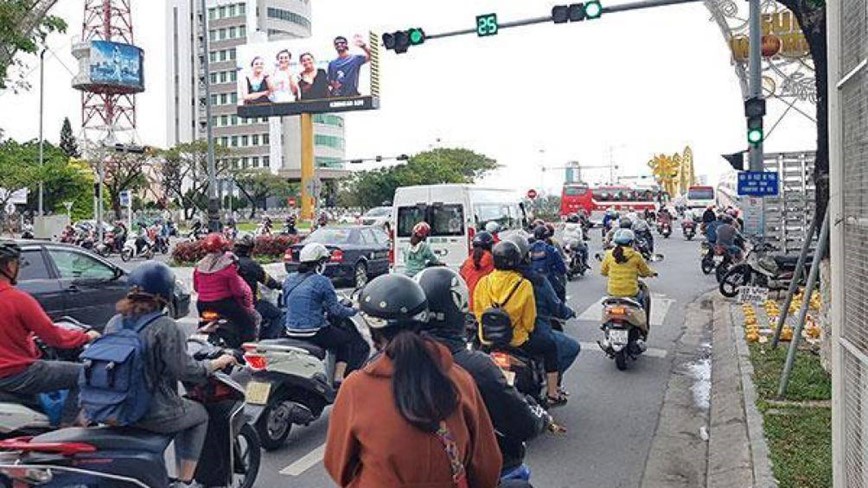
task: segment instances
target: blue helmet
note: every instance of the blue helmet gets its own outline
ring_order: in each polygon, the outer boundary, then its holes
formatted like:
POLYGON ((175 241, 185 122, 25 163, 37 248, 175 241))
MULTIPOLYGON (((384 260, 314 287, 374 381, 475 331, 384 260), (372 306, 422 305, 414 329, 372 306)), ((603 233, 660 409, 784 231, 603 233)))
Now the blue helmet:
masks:
POLYGON ((165 303, 171 302, 174 293, 175 283, 175 276, 171 269, 165 264, 158 262, 149 261, 141 265, 132 271, 129 275, 128 282, 130 286, 129 296, 139 296, 156 298, 165 303))
POLYGON ((620 229, 613 235, 613 242, 617 245, 631 245, 635 239, 635 235, 633 231, 628 229, 620 229))

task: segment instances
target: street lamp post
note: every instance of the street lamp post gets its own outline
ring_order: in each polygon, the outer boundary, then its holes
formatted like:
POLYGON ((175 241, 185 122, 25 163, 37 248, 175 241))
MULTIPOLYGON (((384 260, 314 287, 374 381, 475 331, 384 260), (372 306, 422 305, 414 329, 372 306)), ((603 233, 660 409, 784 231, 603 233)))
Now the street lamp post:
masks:
MULTIPOLYGON (((44 163, 44 137, 43 130, 44 108, 44 58, 47 48, 43 48, 40 53, 40 84, 39 107, 39 161, 40 169, 44 163)), ((44 187, 42 178, 40 178, 38 186, 38 216, 42 217, 44 214, 43 201, 44 187)))
POLYGON ((207 154, 207 162, 209 186, 208 193, 208 228, 210 232, 218 232, 220 228, 219 203, 217 196, 217 184, 213 132, 211 120, 212 115, 210 93, 210 71, 209 34, 208 30, 206 0, 201 0, 201 18, 203 53, 202 60, 204 71, 202 81, 205 91, 207 154))

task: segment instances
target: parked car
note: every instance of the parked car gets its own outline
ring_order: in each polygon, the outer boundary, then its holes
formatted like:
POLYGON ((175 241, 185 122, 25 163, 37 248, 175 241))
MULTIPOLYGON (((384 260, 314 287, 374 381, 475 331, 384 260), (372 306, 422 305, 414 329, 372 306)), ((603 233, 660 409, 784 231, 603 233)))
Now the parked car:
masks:
POLYGON ((383 227, 391 220, 392 207, 374 207, 367 211, 360 219, 360 224, 365 225, 369 225, 383 227))
MULTIPOLYGON (((51 318, 56 320, 63 316, 70 316, 101 331, 107 322, 115 313, 115 304, 128 293, 127 272, 94 253, 76 246, 50 242, 21 240, 16 242, 22 247, 22 264, 18 281, 19 288, 31 294, 42 306, 51 318)), ((169 306, 169 315, 176 319, 187 316, 190 309, 190 294, 182 282, 178 281, 175 288, 175 294, 169 306)))
POLYGON ((382 228, 370 226, 326 226, 313 232, 299 243, 288 249, 283 257, 287 272, 291 273, 297 271, 299 251, 307 244, 313 242, 323 244, 331 251, 331 261, 326 265, 325 275, 338 282, 348 282, 356 288, 361 288, 372 278, 389 272, 390 260, 390 240, 382 228))

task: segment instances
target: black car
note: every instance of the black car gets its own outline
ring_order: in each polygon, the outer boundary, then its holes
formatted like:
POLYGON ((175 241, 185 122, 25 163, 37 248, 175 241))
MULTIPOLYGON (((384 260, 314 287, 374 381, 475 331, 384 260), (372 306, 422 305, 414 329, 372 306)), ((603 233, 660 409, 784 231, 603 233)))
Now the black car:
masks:
MULTIPOLYGON (((51 318, 55 320, 63 316, 70 316, 101 331, 110 318, 115 315, 115 304, 128 293, 127 272, 91 252, 75 246, 52 242, 17 240, 23 251, 18 283, 20 289, 32 295, 42 306, 51 318)), ((190 308, 190 294, 179 280, 176 284, 174 297, 169 306, 169 315, 175 318, 187 316, 190 308)))
POLYGON ((320 243, 331 251, 331 259, 327 266, 324 274, 333 280, 347 282, 356 288, 362 288, 369 279, 389 272, 391 248, 389 237, 380 227, 364 226, 327 226, 316 230, 303 240, 286 251, 284 258, 285 266, 288 273, 296 272, 300 251, 307 243, 320 243))

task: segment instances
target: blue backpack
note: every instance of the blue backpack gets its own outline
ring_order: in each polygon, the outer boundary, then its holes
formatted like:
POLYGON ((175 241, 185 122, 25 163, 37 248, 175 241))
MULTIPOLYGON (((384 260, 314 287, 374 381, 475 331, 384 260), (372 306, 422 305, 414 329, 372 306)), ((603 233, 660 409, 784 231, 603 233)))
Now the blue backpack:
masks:
POLYGON ((80 356, 84 366, 79 378, 80 396, 79 403, 89 421, 115 426, 125 426, 133 424, 140 420, 147 412, 151 403, 152 393, 146 377, 146 347, 138 334, 149 324, 163 316, 160 311, 141 316, 134 322, 126 318, 122 319, 121 328, 95 340, 80 356))

